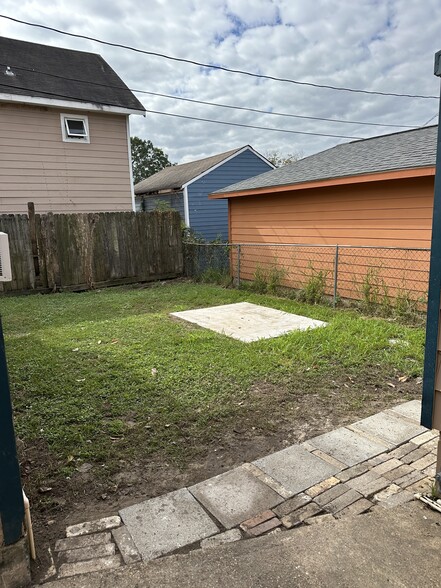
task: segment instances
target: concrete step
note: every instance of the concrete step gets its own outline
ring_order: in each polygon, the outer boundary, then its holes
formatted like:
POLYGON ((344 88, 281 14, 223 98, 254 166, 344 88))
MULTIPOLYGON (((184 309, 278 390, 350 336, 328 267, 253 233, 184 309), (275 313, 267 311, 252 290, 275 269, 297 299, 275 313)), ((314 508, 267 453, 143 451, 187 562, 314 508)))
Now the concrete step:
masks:
POLYGON ((393 587, 426 588, 440 585, 439 562, 441 550, 441 515, 416 501, 391 509, 376 508, 370 513, 300 528, 273 535, 222 545, 216 548, 193 551, 185 555, 174 555, 155 560, 63 579, 45 584, 46 588, 197 588, 247 588, 314 588, 334 586, 340 588, 376 588, 393 587))

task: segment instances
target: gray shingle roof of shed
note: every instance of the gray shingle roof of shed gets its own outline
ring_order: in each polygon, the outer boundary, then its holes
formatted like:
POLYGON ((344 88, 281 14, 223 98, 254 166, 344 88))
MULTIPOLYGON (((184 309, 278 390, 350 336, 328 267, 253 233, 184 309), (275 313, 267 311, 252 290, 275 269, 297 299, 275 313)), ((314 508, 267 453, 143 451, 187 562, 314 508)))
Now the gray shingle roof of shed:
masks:
POLYGON ((144 112, 145 108, 115 72, 100 55, 96 54, 0 37, 0 92, 17 96, 26 96, 91 103, 106 106, 111 106, 144 112), (14 74, 13 76, 5 74, 7 66, 14 74))
POLYGON ((428 127, 365 139, 339 145, 282 167, 226 187, 216 192, 221 194, 263 188, 297 184, 328 179, 347 177, 375 173, 433 166, 435 165, 436 151, 437 125, 428 127))
POLYGON ((135 185, 135 194, 138 195, 157 192, 161 190, 180 190, 184 184, 185 184, 229 157, 244 148, 242 147, 232 150, 199 160, 165 168, 135 185))

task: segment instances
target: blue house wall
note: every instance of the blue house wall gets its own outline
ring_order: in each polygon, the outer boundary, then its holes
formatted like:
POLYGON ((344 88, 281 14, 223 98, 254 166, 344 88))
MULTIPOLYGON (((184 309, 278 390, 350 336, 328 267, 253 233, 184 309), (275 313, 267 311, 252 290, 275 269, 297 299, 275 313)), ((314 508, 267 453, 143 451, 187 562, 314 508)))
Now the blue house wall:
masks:
POLYGON ((207 240, 213 240, 219 238, 228 241, 228 200, 209 200, 208 195, 213 192, 235 183, 268 171, 273 167, 247 149, 188 186, 189 218, 191 229, 207 240))

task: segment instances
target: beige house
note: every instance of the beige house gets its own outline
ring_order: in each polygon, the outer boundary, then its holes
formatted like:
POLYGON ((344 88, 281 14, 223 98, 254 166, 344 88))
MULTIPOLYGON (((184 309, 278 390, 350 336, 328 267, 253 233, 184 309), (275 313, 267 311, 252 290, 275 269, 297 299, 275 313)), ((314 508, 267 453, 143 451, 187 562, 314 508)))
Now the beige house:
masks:
POLYGON ((110 66, 98 55, 0 37, 0 51, 2 64, 0 68, 0 213, 27 213, 27 202, 34 202, 36 213, 53 212, 80 212, 129 211, 135 209, 131 168, 129 114, 145 115, 145 109, 110 66))

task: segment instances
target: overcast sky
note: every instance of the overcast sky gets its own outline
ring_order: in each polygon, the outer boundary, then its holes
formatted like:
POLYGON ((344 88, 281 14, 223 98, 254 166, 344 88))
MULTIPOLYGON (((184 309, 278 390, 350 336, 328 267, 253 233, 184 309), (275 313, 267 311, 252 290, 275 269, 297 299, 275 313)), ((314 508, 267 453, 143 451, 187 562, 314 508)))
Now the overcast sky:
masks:
MULTIPOLYGON (((168 55, 268 75, 321 84, 396 93, 439 95, 439 84, 433 73, 434 52, 441 49, 441 13, 439 0, 148 0, 50 0, 0 0, 0 12, 5 15, 69 31, 168 55)), ((407 125, 421 126, 437 113, 438 100, 379 96, 316 88, 250 77, 144 55, 11 22, 0 18, 0 34, 18 39, 100 53, 130 88, 200 100, 297 115, 407 125)), ((174 163, 189 161, 248 144, 262 153, 274 150, 308 155, 347 140, 232 127, 147 113, 147 117, 131 116, 132 134, 152 141, 154 145, 163 148, 174 163)), ((167 98, 136 94, 147 109, 245 124, 307 132, 366 137, 393 132, 394 128, 304 120, 194 104, 167 98)))

